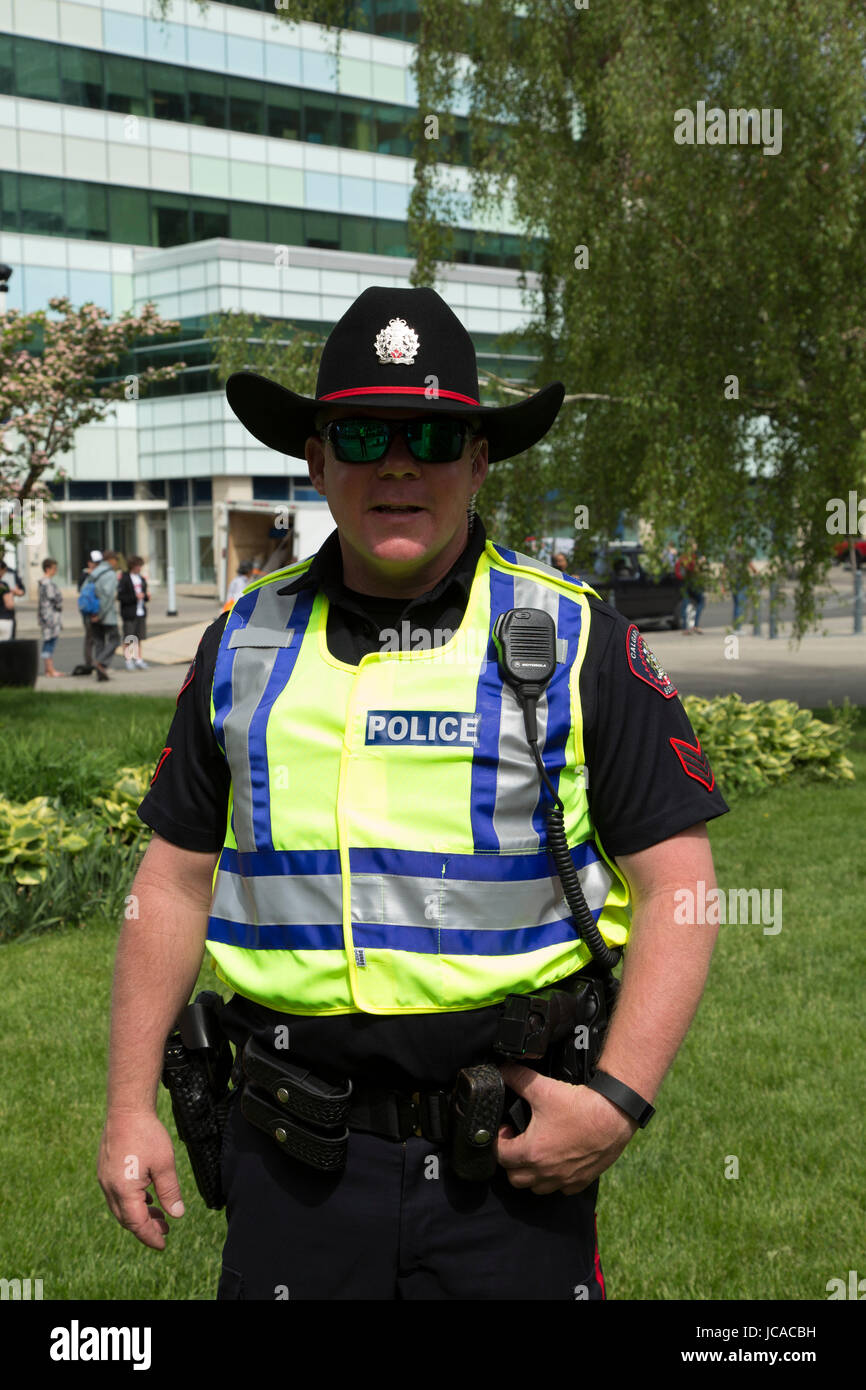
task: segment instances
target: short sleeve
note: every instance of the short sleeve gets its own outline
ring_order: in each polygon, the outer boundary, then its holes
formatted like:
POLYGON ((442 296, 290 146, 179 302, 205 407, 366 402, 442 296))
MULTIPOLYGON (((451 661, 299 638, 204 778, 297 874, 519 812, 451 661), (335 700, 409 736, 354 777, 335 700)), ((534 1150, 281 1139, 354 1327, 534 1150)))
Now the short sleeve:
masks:
POLYGON ((139 817, 162 837, 181 848, 204 852, 220 850, 224 843, 230 784, 229 770, 224 756, 216 741, 210 719, 210 695, 217 652, 227 616, 223 615, 205 631, 195 658, 184 678, 177 697, 176 711, 147 793, 138 810, 139 817))
POLYGON ((673 684, 637 629, 607 604, 590 597, 590 636, 580 680, 590 813, 603 847, 612 857, 639 852, 698 823, 716 818, 729 810, 673 684))

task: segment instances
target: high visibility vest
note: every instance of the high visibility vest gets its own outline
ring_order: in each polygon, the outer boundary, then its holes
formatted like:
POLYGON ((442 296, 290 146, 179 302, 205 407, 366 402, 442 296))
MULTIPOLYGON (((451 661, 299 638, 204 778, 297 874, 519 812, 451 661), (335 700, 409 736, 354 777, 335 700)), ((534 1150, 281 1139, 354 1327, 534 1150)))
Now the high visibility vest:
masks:
POLYGON ((230 612, 216 660, 211 706, 214 734, 228 761, 232 781, 225 841, 215 872, 207 944, 221 978, 239 994, 273 1009, 296 1014, 396 1014, 474 1009, 556 982, 587 964, 591 954, 578 935, 546 844, 546 806, 516 695, 501 679, 491 634, 497 616, 515 607, 543 608, 556 622, 559 664, 538 706, 539 746, 548 775, 564 804, 567 838, 589 907, 608 945, 624 944, 630 923, 629 889, 592 828, 585 785, 579 676, 589 637, 588 588, 532 560, 488 543, 478 562, 461 627, 442 646, 370 652, 356 667, 337 659, 326 647, 328 601, 322 592, 277 593, 309 568, 310 559, 250 585, 230 612))

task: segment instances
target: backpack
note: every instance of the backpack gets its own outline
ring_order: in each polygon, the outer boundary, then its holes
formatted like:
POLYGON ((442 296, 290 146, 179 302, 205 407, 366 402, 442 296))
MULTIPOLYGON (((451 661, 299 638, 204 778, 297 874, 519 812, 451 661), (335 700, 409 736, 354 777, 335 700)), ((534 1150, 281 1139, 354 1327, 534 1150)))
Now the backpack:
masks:
POLYGON ((99 613, 101 606, 92 578, 88 577, 84 582, 78 597, 78 609, 84 616, 92 616, 99 613))

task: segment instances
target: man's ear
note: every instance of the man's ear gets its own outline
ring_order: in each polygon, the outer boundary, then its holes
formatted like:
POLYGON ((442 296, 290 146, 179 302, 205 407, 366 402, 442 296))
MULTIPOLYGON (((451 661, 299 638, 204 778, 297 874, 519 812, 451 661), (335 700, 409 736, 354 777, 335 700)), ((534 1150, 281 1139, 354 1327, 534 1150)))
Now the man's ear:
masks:
POLYGON ((472 480, 477 482, 479 489, 487 475, 489 467, 488 442, 483 438, 472 456, 472 480))
POLYGON ((308 466, 308 471, 311 483, 322 496, 326 496, 324 478, 325 456, 324 446, 319 436, 311 434, 305 442, 305 456, 308 466))

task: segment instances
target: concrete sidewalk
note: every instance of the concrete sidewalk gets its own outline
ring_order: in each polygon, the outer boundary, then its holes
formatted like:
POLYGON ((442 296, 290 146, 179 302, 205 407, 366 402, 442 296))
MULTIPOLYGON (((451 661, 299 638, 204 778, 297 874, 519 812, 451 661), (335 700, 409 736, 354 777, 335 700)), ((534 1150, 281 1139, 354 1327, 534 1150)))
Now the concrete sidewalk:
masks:
MULTIPOLYGON (((827 635, 809 634, 797 648, 792 648, 787 627, 776 640, 752 636, 750 628, 734 635, 721 625, 705 629, 703 635, 673 631, 645 631, 646 641, 676 684, 680 695, 711 696, 736 692, 747 700, 786 698, 805 706, 819 708, 831 700, 839 705, 846 696, 853 703, 866 706, 866 635, 852 635, 850 616, 826 619, 827 635)), ((189 610, 163 636, 148 638, 144 650, 149 670, 127 672, 122 661, 116 657, 109 682, 99 684, 93 675, 89 678, 37 679, 37 690, 70 691, 89 689, 110 694, 176 695, 205 626, 215 617, 212 606, 206 616, 191 623, 189 610)), ((29 635, 20 622, 19 635, 29 635)))
POLYGON ((645 632, 646 641, 674 680, 681 696, 692 694, 710 697, 737 691, 746 700, 786 698, 805 706, 820 707, 830 700, 839 705, 846 696, 853 703, 866 706, 866 635, 853 636, 850 616, 827 618, 822 625, 827 634, 808 634, 797 647, 791 646, 789 625, 781 629, 778 638, 754 637, 749 627, 735 634, 722 627, 705 628, 703 635, 678 631, 645 632))

